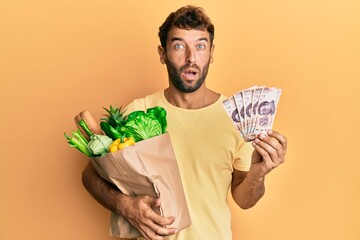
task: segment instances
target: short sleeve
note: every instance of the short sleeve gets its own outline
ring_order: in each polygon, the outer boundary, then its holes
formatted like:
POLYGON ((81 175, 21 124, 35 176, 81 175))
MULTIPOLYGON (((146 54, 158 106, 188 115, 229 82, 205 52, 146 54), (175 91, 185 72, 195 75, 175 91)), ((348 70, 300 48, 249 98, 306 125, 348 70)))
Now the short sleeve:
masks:
POLYGON ((147 95, 147 96, 143 98, 139 98, 135 99, 126 106, 124 115, 127 115, 134 111, 140 111, 138 110, 145 111, 149 108, 157 106, 161 102, 162 90, 151 95, 147 95))
POLYGON ((235 160, 233 164, 233 168, 240 171, 248 171, 250 167, 251 163, 251 158, 253 150, 254 149, 251 143, 252 142, 243 142, 240 146, 237 152, 235 160))
POLYGON ((124 115, 127 115, 134 111, 136 111, 140 110, 144 111, 146 110, 146 106, 145 101, 143 98, 138 98, 140 99, 136 99, 131 102, 126 106, 124 115))

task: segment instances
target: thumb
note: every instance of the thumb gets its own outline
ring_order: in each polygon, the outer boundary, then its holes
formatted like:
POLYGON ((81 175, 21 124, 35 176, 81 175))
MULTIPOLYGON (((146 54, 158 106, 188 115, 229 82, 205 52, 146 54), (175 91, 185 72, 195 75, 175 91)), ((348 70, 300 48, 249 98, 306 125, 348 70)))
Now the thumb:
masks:
POLYGON ((161 203, 161 202, 160 198, 156 198, 153 206, 156 207, 160 207, 161 203))
POLYGON ((154 198, 148 197, 145 202, 151 209, 159 215, 161 215, 160 210, 161 200, 158 198, 154 198))
POLYGON ((153 207, 159 207, 161 203, 161 200, 158 198, 154 198, 147 196, 145 196, 144 201, 146 203, 150 206, 153 207))

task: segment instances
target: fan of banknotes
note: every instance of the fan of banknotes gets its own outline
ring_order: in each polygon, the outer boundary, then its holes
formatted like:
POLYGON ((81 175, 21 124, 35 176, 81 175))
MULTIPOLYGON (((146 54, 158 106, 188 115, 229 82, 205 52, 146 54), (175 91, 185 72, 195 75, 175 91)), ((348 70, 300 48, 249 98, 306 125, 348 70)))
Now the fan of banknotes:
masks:
POLYGON ((234 124, 241 134, 244 140, 248 142, 254 140, 259 133, 265 133, 272 128, 278 104, 282 90, 273 87, 257 86, 256 86, 240 91, 222 102, 224 108, 229 117, 231 118, 234 124))

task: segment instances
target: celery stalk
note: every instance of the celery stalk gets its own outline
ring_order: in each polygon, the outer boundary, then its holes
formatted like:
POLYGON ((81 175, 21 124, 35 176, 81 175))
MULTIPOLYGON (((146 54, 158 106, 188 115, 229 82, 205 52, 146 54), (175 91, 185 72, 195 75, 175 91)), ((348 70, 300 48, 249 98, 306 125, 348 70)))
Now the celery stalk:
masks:
POLYGON ((64 134, 68 141, 68 144, 72 147, 77 149, 81 152, 88 156, 88 157, 92 157, 92 155, 89 151, 87 145, 88 147, 88 142, 79 130, 76 132, 72 132, 72 137, 67 136, 65 132, 64 134))

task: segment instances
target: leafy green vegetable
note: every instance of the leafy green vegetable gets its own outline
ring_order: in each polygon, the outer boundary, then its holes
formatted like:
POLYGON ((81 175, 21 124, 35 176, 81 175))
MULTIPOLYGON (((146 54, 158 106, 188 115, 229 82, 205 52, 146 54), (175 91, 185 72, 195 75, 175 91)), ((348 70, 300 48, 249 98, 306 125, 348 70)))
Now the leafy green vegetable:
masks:
POLYGON ((72 132, 72 137, 67 136, 65 132, 64 134, 68 141, 68 144, 72 147, 77 149, 81 152, 90 157, 94 157, 93 156, 89 151, 87 145, 88 147, 88 142, 86 139, 78 129, 77 132, 72 132))
POLYGON ((125 123, 132 120, 133 119, 141 115, 145 115, 145 112, 140 110, 136 111, 134 111, 129 114, 125 117, 125 123))
POLYGON ((104 108, 107 113, 106 118, 101 119, 100 126, 106 135, 101 135, 93 134, 84 120, 79 121, 78 123, 84 130, 86 134, 90 136, 91 140, 89 141, 84 137, 80 130, 73 132, 71 138, 64 133, 64 134, 70 146, 77 149, 89 157, 94 157, 108 153, 108 147, 114 140, 132 137, 137 142, 157 136, 165 133, 167 129, 166 110, 159 106, 147 109, 147 111, 135 111, 124 117, 121 108, 115 108, 110 105, 109 109, 104 108))
POLYGON ((79 129, 78 128, 77 132, 72 132, 72 137, 67 136, 64 132, 65 137, 66 137, 70 146, 75 148, 89 157, 93 157, 98 156, 104 154, 108 152, 107 150, 108 146, 114 141, 109 137, 105 135, 103 135, 93 134, 88 126, 84 120, 79 120, 81 121, 78 121, 79 126, 86 132, 86 134, 90 136, 91 140, 89 141, 86 139, 79 129))
POLYGON ((147 111, 134 111, 127 115, 128 116, 123 117, 123 112, 121 112, 121 108, 115 108, 110 105, 109 109, 104 108, 108 114, 105 116, 108 118, 103 118, 100 124, 101 129, 104 131, 107 136, 114 140, 118 139, 122 137, 133 137, 136 142, 156 136, 166 132, 167 127, 166 114, 166 110, 159 106, 147 109, 147 111))
POLYGON ((88 144, 88 149, 91 154, 96 155, 102 155, 107 153, 108 152, 108 148, 109 146, 113 141, 111 138, 105 135, 100 135, 94 134, 96 135, 91 135, 91 139, 89 143, 88 144))
POLYGON ((152 116, 153 115, 148 115, 143 112, 142 114, 138 114, 134 117, 133 117, 129 120, 127 120, 125 125, 120 129, 128 136, 129 136, 133 137, 136 142, 156 136, 162 134, 162 130, 161 125, 156 117, 152 116))
POLYGON ((115 140, 121 137, 122 134, 120 132, 120 126, 118 127, 119 129, 119 130, 118 130, 111 126, 108 122, 103 121, 101 122, 100 123, 100 127, 105 133, 105 134, 114 140, 115 140))
POLYGON ((146 113, 145 111, 136 111, 132 112, 124 118, 125 125, 120 128, 120 131, 128 137, 133 137, 136 142, 160 135, 166 132, 167 125, 166 116, 166 111, 163 107, 155 106, 157 107, 147 109, 146 113))
POLYGON ((165 109, 159 106, 158 106, 151 108, 147 109, 147 113, 156 117, 161 125, 162 129, 162 133, 165 133, 167 129, 167 125, 166 114, 167 114, 165 109))

